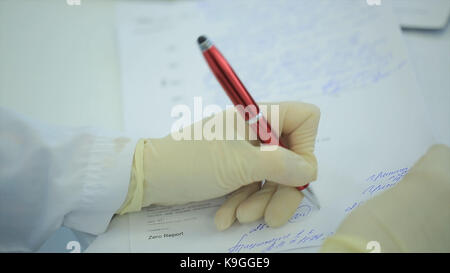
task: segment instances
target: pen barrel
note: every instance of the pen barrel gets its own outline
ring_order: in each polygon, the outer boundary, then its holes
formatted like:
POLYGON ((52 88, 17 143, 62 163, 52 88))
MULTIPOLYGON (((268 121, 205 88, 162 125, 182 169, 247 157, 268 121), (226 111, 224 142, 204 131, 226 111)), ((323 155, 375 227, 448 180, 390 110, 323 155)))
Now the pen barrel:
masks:
MULTIPOLYGON (((248 122, 249 126, 256 135, 259 141, 262 143, 269 145, 278 145, 282 147, 287 148, 287 147, 280 142, 278 135, 274 132, 273 132, 270 124, 266 119, 264 115, 260 112, 255 116, 251 117, 247 122, 248 122)), ((243 113, 240 114, 243 115, 243 113)))
POLYGON ((238 77, 228 62, 213 44, 209 49, 202 52, 211 70, 223 88, 234 105, 242 105, 245 107, 251 105, 255 106, 249 114, 245 116, 245 120, 247 120, 253 116, 257 115, 259 113, 259 109, 256 103, 238 77))
MULTIPOLYGON (((217 48, 213 44, 206 50, 202 50, 205 59, 213 73, 234 105, 235 105, 243 117, 245 121, 249 123, 250 128, 256 133, 258 140, 265 144, 272 145, 278 145, 287 149, 285 145, 282 144, 278 136, 272 129, 269 123, 262 114, 257 104, 251 96, 231 66, 217 48)), ((301 191, 306 188, 310 184, 308 184, 296 188, 301 191)))

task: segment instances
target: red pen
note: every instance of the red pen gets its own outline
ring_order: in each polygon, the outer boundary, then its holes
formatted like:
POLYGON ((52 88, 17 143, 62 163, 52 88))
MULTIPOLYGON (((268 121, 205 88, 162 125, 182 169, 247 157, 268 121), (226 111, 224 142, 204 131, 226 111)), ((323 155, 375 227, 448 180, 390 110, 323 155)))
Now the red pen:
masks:
MULTIPOLYGON (((232 68, 220 52, 211 41, 211 40, 204 36, 200 36, 197 41, 205 59, 213 73, 235 106, 241 106, 243 107, 238 107, 245 120, 256 134, 259 140, 263 143, 269 144, 274 143, 282 147, 287 148, 286 146, 282 144, 275 132, 272 131, 269 123, 260 111, 258 106, 232 68), (243 112, 244 107, 247 111, 243 112)), ((300 191, 308 187, 308 184, 296 188, 300 191)))

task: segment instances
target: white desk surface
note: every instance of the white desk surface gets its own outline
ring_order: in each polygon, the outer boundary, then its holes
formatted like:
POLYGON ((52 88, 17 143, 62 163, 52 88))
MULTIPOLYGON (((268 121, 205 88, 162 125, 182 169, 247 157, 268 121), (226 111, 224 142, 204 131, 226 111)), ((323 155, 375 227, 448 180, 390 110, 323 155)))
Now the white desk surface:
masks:
MULTIPOLYGON (((56 125, 81 126, 94 126, 121 131, 123 127, 117 44, 116 40, 114 2, 97 0, 81 1, 81 6, 68 6, 65 1, 31 1, 17 0, 0 1, 0 105, 4 106, 56 125)), ((403 32, 407 47, 426 101, 429 105, 430 121, 435 129, 438 142, 450 144, 450 28, 448 24, 445 29, 437 31, 419 31, 409 30, 403 32)), ((88 248, 88 252, 104 251, 111 252, 129 251, 127 217, 118 217, 113 219, 107 232, 99 238, 88 248)))
POLYGON ((0 0, 0 105, 11 108, 23 113, 58 125, 81 126, 95 126, 118 130, 123 128, 119 74, 115 32, 114 1, 81 0, 81 6, 70 6, 63 0, 26 1, 22 0, 0 0))

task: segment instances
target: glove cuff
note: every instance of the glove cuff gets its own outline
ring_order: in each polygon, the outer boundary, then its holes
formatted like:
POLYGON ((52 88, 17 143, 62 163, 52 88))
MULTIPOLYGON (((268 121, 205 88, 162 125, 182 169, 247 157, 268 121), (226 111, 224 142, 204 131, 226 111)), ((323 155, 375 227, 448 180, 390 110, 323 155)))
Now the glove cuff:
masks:
POLYGON ((130 182, 126 199, 119 210, 115 213, 122 215, 129 212, 133 212, 140 211, 142 207, 144 190, 144 171, 143 160, 144 148, 145 140, 141 138, 137 143, 134 154, 133 163, 132 165, 130 182))

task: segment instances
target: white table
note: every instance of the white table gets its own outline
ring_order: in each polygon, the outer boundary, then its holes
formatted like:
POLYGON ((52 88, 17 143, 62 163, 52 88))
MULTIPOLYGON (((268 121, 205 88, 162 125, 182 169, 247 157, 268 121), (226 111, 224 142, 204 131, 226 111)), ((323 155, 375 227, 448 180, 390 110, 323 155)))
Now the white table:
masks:
POLYGON ((118 130, 123 128, 118 60, 116 45, 114 7, 114 1, 81 0, 81 6, 70 6, 63 0, 45 0, 35 1, 13 0, 1 0, 0 5, 0 104, 6 106, 33 117, 58 125, 81 126, 95 126, 118 130))

